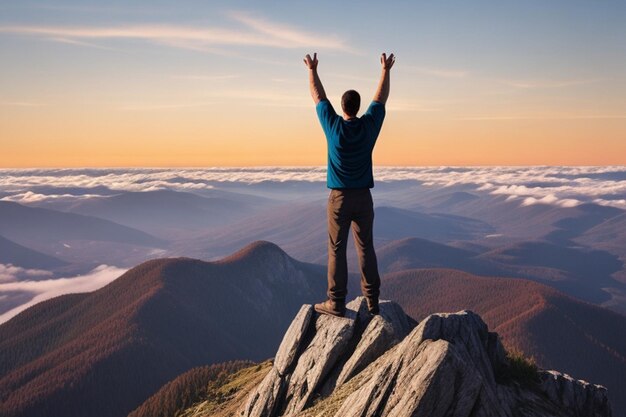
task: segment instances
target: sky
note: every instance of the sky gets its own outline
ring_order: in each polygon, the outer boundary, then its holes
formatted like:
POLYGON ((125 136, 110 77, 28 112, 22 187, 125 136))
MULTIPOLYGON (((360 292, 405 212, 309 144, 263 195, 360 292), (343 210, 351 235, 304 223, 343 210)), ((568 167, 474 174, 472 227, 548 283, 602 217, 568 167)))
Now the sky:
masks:
POLYGON ((321 166, 326 163, 326 144, 309 94, 307 72, 301 58, 308 53, 318 52, 320 78, 337 110, 342 92, 356 88, 363 97, 363 110, 374 94, 380 73, 379 55, 383 52, 396 53, 386 120, 374 153, 374 164, 395 166, 496 165, 626 165, 626 3, 619 1, 506 1, 268 2, 144 1, 124 2, 0 1, 0 167, 124 167, 321 166))

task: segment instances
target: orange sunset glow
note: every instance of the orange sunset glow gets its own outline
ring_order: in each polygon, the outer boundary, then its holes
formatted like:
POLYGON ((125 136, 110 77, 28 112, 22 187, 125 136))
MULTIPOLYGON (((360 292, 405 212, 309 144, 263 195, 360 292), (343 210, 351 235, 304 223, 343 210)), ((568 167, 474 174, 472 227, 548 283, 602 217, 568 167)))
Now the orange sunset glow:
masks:
MULTIPOLYGON (((355 87, 367 101, 375 93, 380 49, 394 50, 398 59, 392 77, 387 119, 373 157, 379 165, 595 165, 626 163, 626 109, 625 54, 616 54, 618 35, 624 32, 609 9, 573 7, 556 20, 550 19, 551 5, 540 15, 523 5, 505 10, 493 9, 473 23, 463 18, 470 10, 447 13, 444 6, 389 4, 383 13, 395 16, 393 26, 385 20, 381 36, 372 42, 357 22, 372 22, 381 11, 376 7, 362 9, 344 26, 327 19, 314 24, 300 15, 296 5, 275 10, 256 10, 241 6, 227 9, 207 5, 202 11, 183 7, 169 19, 167 7, 133 11, 127 19, 119 8, 91 14, 70 8, 8 8, 0 21, 0 55, 4 64, 0 70, 0 167, 36 167, 325 165, 325 144, 308 91, 307 74, 301 58, 308 52, 319 52, 319 74, 335 107, 344 90, 355 87)), ((338 7, 339 17, 347 19, 348 11, 338 7)))

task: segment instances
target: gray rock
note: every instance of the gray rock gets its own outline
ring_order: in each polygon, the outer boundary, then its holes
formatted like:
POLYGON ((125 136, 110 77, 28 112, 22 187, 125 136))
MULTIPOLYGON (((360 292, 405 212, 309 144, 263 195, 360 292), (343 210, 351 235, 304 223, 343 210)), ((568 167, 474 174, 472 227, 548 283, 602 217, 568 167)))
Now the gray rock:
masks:
POLYGON ((462 311, 457 313, 443 314, 433 314, 422 321, 414 331, 416 339, 412 343, 419 343, 423 340, 428 339, 437 340, 442 339, 464 347, 465 352, 468 356, 467 360, 475 364, 482 375, 489 383, 495 383, 494 366, 488 353, 488 349, 490 345, 490 338, 487 326, 478 315, 470 311, 462 311))
POLYGON ((303 305, 290 325, 278 349, 274 362, 274 368, 282 377, 294 362, 298 349, 308 330, 310 321, 314 313, 313 305, 303 305))
POLYGON ((347 361, 344 365, 335 383, 335 387, 339 387, 361 371, 385 352, 398 343, 412 330, 406 315, 399 305, 390 301, 380 301, 380 314, 372 318, 363 332, 356 347, 347 361))
POLYGON ((540 371, 538 384, 524 385, 514 381, 498 382, 495 371, 509 366, 505 351, 496 333, 489 332, 487 326, 477 314, 467 311, 450 314, 433 314, 415 326, 396 303, 381 300, 381 314, 377 316, 368 315, 364 298, 360 297, 348 304, 346 318, 321 316, 313 312, 312 306, 303 306, 289 328, 279 348, 272 370, 240 407, 237 415, 249 417, 297 416, 313 404, 313 399, 334 404, 335 417, 409 417, 426 415, 430 417, 567 417, 611 417, 606 388, 580 381, 555 371, 540 371), (354 377, 359 377, 357 384, 347 384, 354 377))
POLYGON ((474 343, 481 343, 481 336, 475 336, 464 330, 466 324, 486 332, 486 326, 481 326, 472 313, 464 312, 457 315, 440 315, 430 316, 409 334, 393 353, 382 363, 375 364, 381 369, 371 377, 367 383, 348 397, 334 416, 411 416, 415 415, 442 416, 468 416, 477 406, 483 409, 483 416, 506 416, 510 414, 500 412, 495 392, 485 392, 485 378, 494 379, 493 374, 479 368, 467 359, 472 356, 468 350, 474 348, 474 343))
POLYGON ((345 351, 349 344, 353 335, 357 318, 357 313, 362 303, 352 302, 346 306, 346 314, 344 318, 323 315, 317 318, 315 325, 315 335, 310 343, 300 356, 289 380, 289 386, 286 393, 286 403, 283 416, 294 416, 304 409, 312 395, 345 351))
POLYGON ((287 372, 294 362, 301 344, 307 333, 314 310, 312 305, 303 305, 290 325, 280 345, 271 370, 254 392, 250 395, 239 410, 238 415, 245 416, 268 416, 273 415, 277 406, 281 390, 285 385, 284 378, 287 372))
POLYGON ((389 356, 373 364, 377 369, 362 386, 346 398, 335 417, 366 416, 403 417, 423 415, 433 417, 442 416, 497 416, 554 417, 577 416, 611 416, 605 388, 597 386, 591 387, 583 381, 576 381, 561 374, 549 372, 550 378, 544 377, 541 387, 522 387, 518 384, 500 385, 496 383, 494 369, 506 365, 505 354, 496 334, 488 332, 487 327, 479 316, 468 310, 453 314, 434 314, 423 320, 389 356))
POLYGON ((611 409, 608 400, 606 388, 600 385, 591 384, 582 380, 576 380, 570 376, 553 370, 540 372, 541 389, 554 403, 561 404, 564 410, 567 410, 568 414, 573 417, 588 417, 611 416, 611 409))
POLYGON ((347 305, 346 315, 342 318, 316 314, 311 305, 306 305, 301 308, 284 336, 274 361, 272 369, 257 388, 251 393, 239 409, 236 415, 248 417, 254 417, 284 415, 296 415, 306 406, 310 399, 350 345, 359 315, 365 314, 364 299, 358 298, 347 305))

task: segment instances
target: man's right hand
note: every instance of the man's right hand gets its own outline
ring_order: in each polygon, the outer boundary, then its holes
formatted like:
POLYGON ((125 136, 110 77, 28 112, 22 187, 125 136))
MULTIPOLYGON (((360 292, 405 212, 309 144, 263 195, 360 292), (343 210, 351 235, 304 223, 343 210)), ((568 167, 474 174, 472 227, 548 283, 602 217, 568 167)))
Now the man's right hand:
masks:
POLYGON ((317 57, 317 53, 314 53, 313 59, 308 53, 305 57, 304 60, 305 65, 311 70, 316 70, 317 68, 318 62, 317 57))
POLYGON ((380 81, 375 95, 373 100, 380 103, 385 104, 387 100, 389 95, 390 85, 390 70, 393 66, 395 62, 395 57, 393 53, 387 57, 386 53, 382 53, 380 61, 383 68, 380 81))
POLYGON ((387 58, 386 53, 382 53, 381 58, 381 63, 384 70, 390 70, 394 64, 395 62, 395 57, 393 53, 387 58))

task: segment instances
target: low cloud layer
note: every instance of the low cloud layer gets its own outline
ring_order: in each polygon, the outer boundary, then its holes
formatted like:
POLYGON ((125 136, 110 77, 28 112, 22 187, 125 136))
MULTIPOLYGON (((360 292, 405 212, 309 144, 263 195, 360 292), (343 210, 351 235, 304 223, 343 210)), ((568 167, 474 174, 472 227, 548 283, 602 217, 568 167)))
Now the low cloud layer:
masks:
POLYGON ((41 277, 51 273, 39 270, 27 270, 9 265, 0 265, 0 277, 4 273, 4 281, 14 281, 12 282, 4 282, 0 279, 0 302, 9 297, 11 293, 28 293, 33 295, 31 300, 0 315, 0 323, 4 323, 27 308, 37 303, 63 294, 87 292, 97 290, 123 274, 127 270, 113 266, 101 265, 84 275, 74 277, 38 280, 15 281, 19 278, 23 278, 24 274, 33 274, 33 271, 39 271, 37 277, 41 277))
POLYGON ((5 282, 15 281, 21 279, 48 277, 53 276, 52 272, 44 270, 34 269, 28 269, 17 266, 10 264, 0 264, 0 283, 5 282))
MULTIPOLYGON (((180 191, 199 191, 208 190, 225 183, 257 184, 264 182, 325 182, 326 167, 256 167, 250 168, 164 169, 62 169, 0 170, 0 195, 5 195, 2 199, 26 204, 43 200, 91 198, 99 196, 98 187, 119 191, 150 191, 168 189, 180 191), (80 192, 54 192, 55 187, 66 191, 68 187, 80 188, 80 192), (46 193, 32 189, 43 189, 52 190, 46 193)), ((374 176, 378 182, 412 181, 434 187, 449 187, 459 185, 473 186, 476 191, 518 199, 521 205, 550 204, 565 207, 572 207, 582 203, 593 203, 626 209, 626 166, 580 167, 534 167, 378 167, 374 176)))

